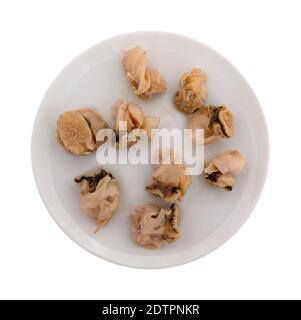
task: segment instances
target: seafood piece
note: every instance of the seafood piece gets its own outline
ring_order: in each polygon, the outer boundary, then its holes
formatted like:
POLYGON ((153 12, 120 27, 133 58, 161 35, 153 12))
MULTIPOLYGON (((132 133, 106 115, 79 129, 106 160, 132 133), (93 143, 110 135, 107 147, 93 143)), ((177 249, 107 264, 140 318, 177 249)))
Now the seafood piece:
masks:
POLYGON ((156 164, 154 172, 149 183, 144 189, 151 194, 159 196, 167 202, 172 202, 177 201, 181 202, 184 198, 184 196, 188 188, 191 183, 191 176, 186 174, 186 169, 184 165, 180 164, 171 163, 169 164, 161 163, 157 165, 156 164))
POLYGON ((209 105, 188 116, 188 129, 192 129, 192 139, 193 143, 197 143, 196 129, 204 129, 204 139, 203 143, 207 144, 215 142, 221 138, 231 138, 234 134, 233 115, 230 111, 228 107, 224 105, 216 107, 209 105))
POLYGON ((104 119, 97 113, 94 110, 86 108, 73 111, 69 111, 62 113, 59 117, 57 121, 57 126, 58 140, 63 147, 68 151, 76 155, 84 155, 92 153, 101 143, 96 141, 96 135, 99 130, 106 128, 108 128, 108 126, 104 119))
POLYGON ((156 205, 152 204, 148 204, 142 207, 139 207, 132 212, 132 217, 133 229, 135 236, 136 241, 139 245, 148 247, 153 248, 160 248, 163 243, 171 243, 177 240, 180 236, 180 231, 178 226, 179 222, 179 218, 180 212, 179 208, 176 204, 172 204, 169 208, 162 208, 156 205))
POLYGON ((114 105, 113 106, 112 114, 114 119, 115 119, 115 123, 114 130, 117 131, 121 131, 125 130, 124 125, 125 123, 126 125, 126 131, 129 132, 134 129, 141 128, 144 120, 144 114, 140 106, 137 104, 133 102, 128 102, 126 98, 118 98, 114 105))
POLYGON ((136 103, 127 101, 127 99, 123 98, 118 98, 113 106, 112 115, 115 120, 115 124, 114 128, 116 136, 119 146, 123 147, 129 145, 136 143, 140 137, 141 131, 138 130, 142 129, 145 130, 150 140, 151 138, 151 130, 159 127, 160 118, 158 117, 145 116, 140 106, 136 103), (130 133, 134 130, 136 130, 133 140, 130 137, 130 133), (126 132, 129 135, 125 135, 126 132))
POLYGON ((186 73, 181 77, 179 85, 180 87, 175 96, 174 99, 175 106, 184 113, 190 114, 203 107, 207 98, 207 89, 205 85, 206 79, 207 81, 207 77, 199 68, 194 68, 190 73, 186 73))
POLYGON ((130 50, 124 51, 124 55, 122 61, 128 79, 131 83, 135 94, 142 99, 146 100, 150 98, 153 94, 157 94, 166 90, 166 85, 165 81, 157 69, 149 69, 147 66, 147 59, 145 50, 137 46, 130 50))
POLYGON ((222 188, 228 191, 232 191, 235 181, 235 176, 242 170, 245 165, 246 161, 245 157, 238 151, 229 151, 218 155, 211 160, 205 162, 205 180, 210 183, 222 188))
POLYGON ((113 176, 113 175, 98 167, 74 178, 75 182, 80 184, 80 194, 81 210, 90 217, 96 221, 97 227, 96 232, 110 220, 119 205, 120 199, 120 192, 117 180, 113 176))

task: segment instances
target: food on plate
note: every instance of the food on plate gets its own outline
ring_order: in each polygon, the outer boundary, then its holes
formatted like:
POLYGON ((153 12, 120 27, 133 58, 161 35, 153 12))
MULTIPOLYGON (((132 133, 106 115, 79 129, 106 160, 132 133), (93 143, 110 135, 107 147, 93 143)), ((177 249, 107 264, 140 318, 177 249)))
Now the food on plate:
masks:
POLYGON ((92 153, 101 143, 101 142, 96 141, 96 137, 97 133, 100 129, 108 128, 108 126, 104 119, 97 113, 93 110, 88 108, 71 111, 63 112, 59 117, 57 121, 57 128, 58 140, 63 147, 68 151, 76 155, 83 155, 92 153))
POLYGON ((130 102, 125 98, 118 98, 113 106, 112 115, 115 120, 115 124, 114 129, 120 146, 126 146, 137 141, 130 141, 127 139, 126 141, 122 141, 125 132, 129 133, 133 130, 138 129, 144 129, 151 139, 151 130, 159 127, 160 118, 156 117, 151 117, 145 116, 140 106, 134 102, 130 102))
POLYGON ((238 151, 229 151, 218 155, 211 160, 205 162, 205 169, 204 167, 206 181, 219 187, 223 188, 228 191, 232 191, 235 181, 235 176, 242 170, 245 165, 246 161, 245 157, 238 151))
POLYGON ((147 134, 149 139, 152 140, 153 136, 154 136, 152 131, 153 129, 157 129, 159 127, 160 119, 159 117, 153 116, 145 116, 144 119, 143 123, 141 128, 146 131, 147 134))
MULTIPOLYGON (((108 124, 107 123, 98 113, 93 110, 89 108, 83 108, 83 109, 76 110, 85 118, 88 123, 88 124, 92 131, 93 135, 95 138, 96 140, 97 134, 101 129, 109 128, 108 124)), ((96 141, 97 146, 98 146, 103 143, 99 141, 96 141)))
MULTIPOLYGON (((131 215, 135 239, 138 244, 145 247, 160 248, 163 244, 175 242, 180 236, 179 222, 180 210, 176 202, 182 202, 192 180, 183 163, 178 163, 175 151, 169 149, 165 150, 159 149, 158 154, 158 160, 150 180, 144 189, 149 193, 159 197, 167 202, 172 203, 168 208, 153 204, 149 204, 136 208, 131 215)), ((202 143, 206 144, 214 142, 221 138, 230 138, 234 136, 233 115, 226 105, 214 106, 205 104, 207 98, 206 75, 201 69, 195 68, 190 72, 183 74, 179 83, 179 89, 174 97, 174 104, 182 112, 188 115, 188 128, 192 130, 192 137, 193 143, 202 143), (196 129, 204 129, 204 138, 199 140, 196 129)), ((86 215, 95 220, 97 227, 95 232, 108 223, 120 205, 120 189, 117 179, 110 173, 99 167, 73 178, 80 187, 80 203, 81 209, 86 215)), ((96 150, 103 142, 97 141, 97 135, 100 130, 109 128, 107 122, 95 111, 89 107, 62 113, 57 120, 57 126, 58 140, 66 150, 76 155, 82 155, 89 154, 96 150)), ((115 123, 113 129, 116 135, 117 146, 128 146, 137 142, 141 139, 143 129, 151 141, 155 133, 151 130, 159 128, 160 118, 155 116, 146 116, 140 106, 136 103, 121 97, 113 104, 112 113, 115 123)), ((128 79, 131 83, 135 94, 142 99, 147 100, 153 95, 166 90, 166 83, 158 70, 149 68, 145 50, 138 46, 124 52, 122 63, 128 79)), ((245 157, 238 151, 228 151, 205 161, 205 180, 210 183, 226 190, 231 191, 235 183, 235 177, 243 168, 246 162, 245 157)))
POLYGON ((120 199, 120 193, 119 186, 117 181, 112 174, 99 167, 74 178, 75 182, 80 184, 80 196, 81 210, 90 217, 96 221, 97 227, 96 232, 110 220, 119 205, 120 199))
POLYGON ((205 83, 208 77, 200 69, 194 68, 190 73, 186 73, 182 75, 179 85, 179 89, 176 94, 174 98, 174 102, 176 107, 181 111, 185 113, 190 114, 203 107, 207 98, 207 89, 205 83))
POLYGON ((193 143, 197 143, 196 129, 204 129, 204 143, 206 144, 211 143, 216 141, 222 137, 229 138, 233 137, 234 133, 233 115, 227 106, 223 105, 219 106, 212 106, 210 105, 203 108, 188 116, 188 128, 192 130, 192 139, 193 143))
POLYGON ((114 105, 113 106, 112 114, 114 119, 115 119, 115 125, 114 130, 118 131, 120 130, 124 130, 124 121, 126 124, 127 128, 126 128, 129 133, 132 129, 142 128, 140 127, 142 126, 144 119, 144 114, 140 106, 137 104, 133 102, 128 102, 126 98, 118 98, 114 105))
POLYGON ((150 181, 144 189, 149 193, 158 196, 165 200, 166 202, 183 201, 186 192, 192 180, 190 175, 186 174, 186 167, 182 164, 177 164, 172 161, 168 164, 161 161, 160 160, 160 164, 155 165, 155 169, 150 181))
POLYGON ((149 69, 147 65, 148 64, 145 50, 138 46, 128 50, 124 50, 124 55, 122 61, 128 79, 131 83, 135 94, 142 99, 147 100, 154 94, 160 93, 166 90, 166 83, 160 73, 157 69, 149 69))
POLYGON ((167 208, 163 208, 153 204, 148 204, 142 207, 139 207, 132 212, 132 219, 133 229, 135 236, 136 241, 139 245, 148 247, 153 248, 159 248, 165 243, 171 243, 175 241, 180 238, 179 219, 180 211, 178 206, 174 204, 167 208))
POLYGON ((213 106, 206 107, 210 110, 210 119, 209 128, 213 133, 214 135, 223 137, 230 138, 234 135, 233 118, 233 115, 227 106, 223 105, 215 107, 213 106))

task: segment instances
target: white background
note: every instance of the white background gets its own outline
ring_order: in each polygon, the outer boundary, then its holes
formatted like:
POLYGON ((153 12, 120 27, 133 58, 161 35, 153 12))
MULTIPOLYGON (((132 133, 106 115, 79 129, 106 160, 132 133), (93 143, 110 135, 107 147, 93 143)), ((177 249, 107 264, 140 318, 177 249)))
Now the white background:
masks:
POLYGON ((179 1, 113 1, 54 1, 10 1, 0 1, 0 44, 1 176, 0 193, 1 197, 0 222, 0 298, 19 298, 148 299, 186 299, 301 298, 301 193, 300 180, 301 76, 301 10, 300 1, 255 1, 209 1, 191 0, 179 1), (37 192, 32 174, 30 154, 31 130, 39 104, 49 85, 61 69, 72 59, 87 48, 104 39, 121 33, 141 30, 157 30, 174 32, 192 37, 214 48, 230 60, 243 74, 256 92, 266 117, 270 139, 270 164, 265 188, 255 210, 243 228, 225 245, 203 259, 178 267, 160 270, 138 270, 118 266, 102 260, 85 251, 71 241, 58 227, 47 212, 37 192))

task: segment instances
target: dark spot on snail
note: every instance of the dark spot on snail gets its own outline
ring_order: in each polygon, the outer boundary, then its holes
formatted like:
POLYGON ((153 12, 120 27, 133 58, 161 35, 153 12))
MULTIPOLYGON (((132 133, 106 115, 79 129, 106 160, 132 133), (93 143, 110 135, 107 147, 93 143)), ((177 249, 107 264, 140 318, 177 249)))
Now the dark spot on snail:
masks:
POLYGON ((223 124, 220 120, 219 115, 220 111, 221 111, 225 108, 221 106, 222 107, 212 107, 212 109, 213 113, 211 117, 209 126, 212 125, 214 124, 212 123, 218 123, 218 124, 220 127, 222 132, 225 137, 229 137, 223 124))
POLYGON ((222 174, 221 172, 217 171, 210 174, 207 174, 205 178, 215 183, 216 183, 218 179, 222 174))
POLYGON ((90 190, 90 192, 94 192, 100 180, 104 178, 104 177, 108 175, 109 177, 114 178, 111 174, 102 169, 101 168, 100 172, 93 176, 87 176, 83 175, 75 178, 74 179, 75 182, 80 183, 84 180, 85 180, 88 182, 90 190))
POLYGON ((216 122, 220 123, 219 118, 219 112, 224 108, 222 107, 212 107, 213 114, 212 115, 210 121, 211 123, 216 122))

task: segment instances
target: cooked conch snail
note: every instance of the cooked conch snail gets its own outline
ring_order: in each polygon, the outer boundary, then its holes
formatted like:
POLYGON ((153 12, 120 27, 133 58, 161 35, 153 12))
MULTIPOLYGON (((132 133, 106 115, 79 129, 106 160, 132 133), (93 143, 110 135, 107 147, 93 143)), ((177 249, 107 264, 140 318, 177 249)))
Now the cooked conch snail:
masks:
POLYGON ((98 167, 74 178, 75 182, 80 184, 80 196, 81 210, 90 217, 96 221, 97 227, 96 231, 103 226, 108 223, 111 218, 119 205, 120 199, 120 193, 119 186, 117 181, 113 175, 98 167))
POLYGON ((159 164, 156 164, 153 174, 148 184, 144 189, 149 193, 160 197, 167 202, 171 203, 176 201, 180 202, 183 201, 185 193, 186 193, 192 181, 191 176, 187 174, 185 166, 181 163, 177 164, 174 160, 174 155, 173 151, 170 151, 170 163, 165 163, 162 151, 160 153, 159 160, 159 164))
POLYGON ((223 188, 228 191, 232 191, 235 181, 235 176, 242 170, 245 165, 246 161, 245 157, 238 151, 229 151, 216 156, 211 160, 205 162, 205 177, 206 181, 219 187, 223 188))
POLYGON ((207 77, 200 69, 194 68, 190 73, 186 73, 182 75, 179 85, 179 89, 176 94, 174 98, 174 102, 176 107, 181 111, 185 113, 190 114, 203 107, 207 98, 207 89, 205 84, 207 77))
POLYGON ((139 207, 132 212, 132 219, 133 229, 135 236, 136 241, 139 245, 148 247, 153 248, 160 248, 163 243, 171 243, 175 241, 180 238, 180 231, 178 226, 179 220, 180 211, 178 206, 174 204, 167 208, 163 208, 153 204, 148 204, 142 207, 139 207))
POLYGON ((92 109, 86 108, 73 111, 69 111, 62 113, 59 117, 57 121, 57 128, 58 140, 66 150, 76 155, 83 155, 92 153, 101 143, 101 142, 96 141, 96 136, 99 130, 103 129, 108 128, 108 125, 104 119, 97 113, 92 109))
MULTIPOLYGON (((150 140, 152 136, 152 129, 158 128, 160 121, 160 117, 149 116, 145 116, 143 111, 141 107, 137 104, 129 101, 125 98, 118 98, 113 106, 112 115, 115 120, 115 124, 114 129, 118 139, 119 145, 128 145, 136 141, 130 141, 128 140, 122 143, 121 138, 125 132, 129 133, 133 130, 137 129, 141 129, 145 130, 150 140), (126 125, 126 127, 123 126, 126 125)), ((139 137, 139 130, 137 134, 139 137)))
POLYGON ((128 79, 131 83, 135 94, 142 99, 146 100, 150 98, 153 94, 157 94, 166 90, 166 83, 160 73, 157 69, 149 69, 147 65, 147 59, 145 50, 139 47, 135 47, 129 50, 125 50, 122 62, 124 68, 128 79))
POLYGON ((192 129, 192 142, 197 143, 196 129, 204 129, 204 139, 203 143, 208 144, 216 141, 222 137, 227 138, 231 138, 234 134, 233 115, 227 106, 223 105, 217 107, 209 105, 188 116, 188 129, 192 129))

